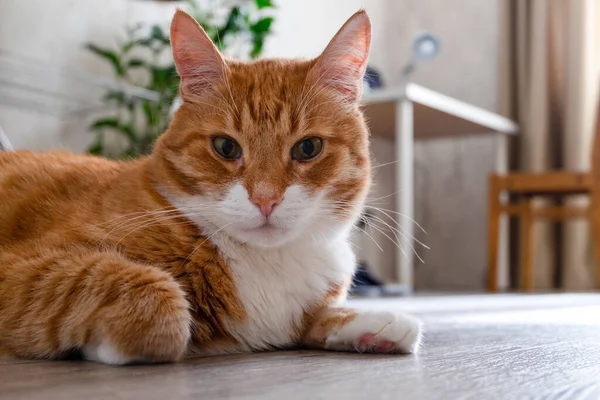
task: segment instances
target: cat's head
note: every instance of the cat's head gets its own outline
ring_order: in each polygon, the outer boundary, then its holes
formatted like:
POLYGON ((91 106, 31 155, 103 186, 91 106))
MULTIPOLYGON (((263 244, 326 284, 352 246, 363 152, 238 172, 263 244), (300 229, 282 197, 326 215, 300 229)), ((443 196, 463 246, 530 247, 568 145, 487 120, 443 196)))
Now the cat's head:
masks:
POLYGON ((236 240, 258 246, 273 247, 304 237, 318 240, 347 232, 359 215, 370 184, 368 132, 358 106, 370 44, 370 23, 365 11, 358 12, 347 21, 318 58, 311 60, 264 60, 248 63, 224 59, 199 25, 184 12, 178 11, 172 22, 171 35, 174 59, 181 81, 180 91, 183 102, 166 133, 162 135, 155 148, 154 157, 160 167, 159 189, 179 208, 209 234, 219 230, 236 240))

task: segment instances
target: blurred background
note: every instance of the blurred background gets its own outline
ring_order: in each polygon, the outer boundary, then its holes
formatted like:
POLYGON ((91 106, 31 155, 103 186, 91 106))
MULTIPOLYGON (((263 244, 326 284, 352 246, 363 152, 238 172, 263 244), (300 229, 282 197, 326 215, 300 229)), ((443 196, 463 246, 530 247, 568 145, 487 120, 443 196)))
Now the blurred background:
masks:
MULTIPOLYGON (((168 24, 177 6, 189 11, 207 30, 226 54, 248 60, 259 57, 316 57, 347 18, 363 6, 370 15, 373 26, 369 99, 379 90, 391 92, 407 83, 406 65, 410 61, 415 37, 427 32, 439 46, 439 55, 415 67, 409 81, 438 93, 514 121, 519 129, 503 145, 491 131, 414 142, 414 217, 427 234, 415 227, 414 237, 431 248, 414 246, 422 262, 407 249, 407 256, 415 259, 411 281, 416 291, 459 291, 480 292, 489 289, 488 211, 490 202, 489 176, 498 166, 498 146, 506 146, 505 170, 528 172, 560 170, 589 172, 595 120, 599 57, 598 0, 250 0, 246 1, 208 0, 184 1, 120 0, 0 0, 0 125, 14 148, 38 150, 62 149, 121 158, 137 157, 150 151, 153 140, 164 130, 177 95, 177 80, 169 54, 168 24)), ((570 221, 541 221, 535 224, 533 282, 534 290, 588 290, 594 287, 593 239, 586 219, 570 221)), ((384 226, 373 229, 368 222, 356 240, 358 252, 371 277, 388 283, 398 282, 394 231, 384 226)), ((395 184, 397 154, 392 139, 373 133, 372 149, 375 167, 374 205, 393 214, 397 190, 395 184)), ((498 270, 500 290, 520 290, 519 221, 503 225, 498 270)), ((568 201, 585 208, 588 201, 585 195, 568 201)), ((550 200, 561 206, 565 200, 550 200)))

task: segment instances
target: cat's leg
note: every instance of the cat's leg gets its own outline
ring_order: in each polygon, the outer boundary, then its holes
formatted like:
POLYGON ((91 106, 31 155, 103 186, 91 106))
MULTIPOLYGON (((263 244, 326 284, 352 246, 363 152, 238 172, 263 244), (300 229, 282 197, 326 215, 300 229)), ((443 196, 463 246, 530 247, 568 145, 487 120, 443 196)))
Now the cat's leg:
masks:
POLYGON ((322 309, 309 318, 309 326, 305 335, 304 342, 308 347, 340 351, 372 352, 385 353, 417 353, 422 337, 422 323, 414 317, 400 313, 381 311, 362 311, 343 308, 332 307, 322 309))
POLYGON ((86 359, 111 364, 124 364, 134 362, 167 362, 179 360, 185 353, 190 335, 191 316, 184 293, 171 276, 155 267, 133 263, 115 253, 105 252, 45 252, 29 259, 21 254, 0 253, 0 347, 15 356, 30 358, 59 358, 73 351, 81 351, 86 359))

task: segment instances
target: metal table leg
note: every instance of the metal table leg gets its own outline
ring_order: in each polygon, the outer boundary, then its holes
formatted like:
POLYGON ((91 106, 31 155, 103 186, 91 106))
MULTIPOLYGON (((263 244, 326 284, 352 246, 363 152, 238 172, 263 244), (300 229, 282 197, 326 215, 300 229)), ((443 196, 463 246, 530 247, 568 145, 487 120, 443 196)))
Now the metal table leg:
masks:
POLYGON ((395 142, 397 163, 396 164, 396 208, 398 213, 397 220, 399 228, 404 235, 400 235, 400 246, 396 251, 397 279, 404 292, 410 294, 413 290, 413 273, 414 255, 412 250, 413 244, 414 227, 413 223, 414 215, 414 164, 413 103, 407 99, 402 99, 396 103, 396 138, 395 142))

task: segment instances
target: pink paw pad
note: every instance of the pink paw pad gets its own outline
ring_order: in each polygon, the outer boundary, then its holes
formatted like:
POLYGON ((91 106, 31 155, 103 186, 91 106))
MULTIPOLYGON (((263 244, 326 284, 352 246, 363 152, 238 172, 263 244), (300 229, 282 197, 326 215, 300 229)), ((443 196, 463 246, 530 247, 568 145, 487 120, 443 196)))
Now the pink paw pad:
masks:
POLYGON ((374 345, 376 339, 375 335, 371 333, 367 333, 362 335, 359 340, 359 344, 361 348, 369 347, 373 345, 374 345))
POLYGON ((362 335, 359 340, 359 347, 363 352, 368 350, 376 352, 390 352, 395 350, 396 346, 393 342, 385 340, 378 342, 375 334, 369 333, 362 335))
POLYGON ((393 342, 387 341, 383 341, 381 342, 376 344, 374 350, 380 352, 390 352, 394 350, 396 346, 393 342))

